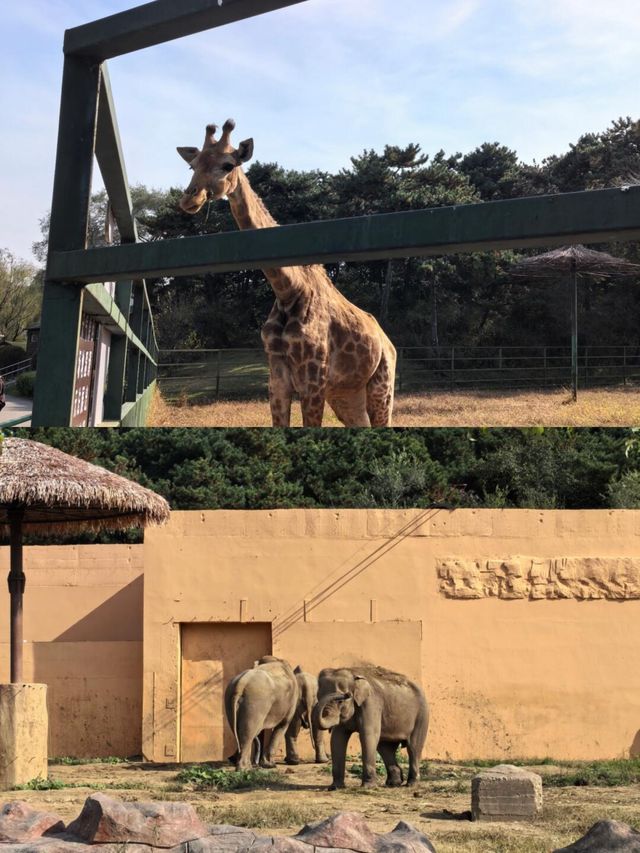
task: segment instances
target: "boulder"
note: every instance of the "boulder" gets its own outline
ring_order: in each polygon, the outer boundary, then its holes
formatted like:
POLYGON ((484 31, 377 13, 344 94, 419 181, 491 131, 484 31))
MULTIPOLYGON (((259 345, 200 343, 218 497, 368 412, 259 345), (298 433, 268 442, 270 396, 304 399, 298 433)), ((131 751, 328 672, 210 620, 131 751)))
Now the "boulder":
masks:
POLYGON ((378 836, 377 845, 376 849, 378 853, 419 853, 419 851, 427 851, 430 853, 435 853, 435 849, 427 837, 412 826, 404 821, 400 821, 392 831, 378 836))
POLYGON ((609 820, 603 820, 594 824, 584 836, 569 846, 557 849, 553 853, 601 853, 605 851, 613 853, 640 853, 640 833, 625 823, 609 820))
POLYGON ((495 821, 534 820, 542 813, 542 780, 539 775, 505 763, 480 772, 472 779, 472 816, 474 820, 495 821))
POLYGON ((91 843, 131 843, 145 844, 158 848, 168 848, 208 835, 207 827, 201 822, 192 806, 188 803, 170 802, 126 803, 98 792, 86 800, 81 813, 68 827, 68 833, 80 840, 91 843))
POLYGON ((59 833, 63 832, 65 828, 64 823, 57 815, 36 810, 23 801, 11 801, 4 804, 0 810, 0 842, 23 842, 42 837, 46 834, 59 833))
POLYGON ((313 846, 325 848, 343 848, 360 853, 375 853, 377 846, 377 837, 368 826, 363 816, 357 813, 341 812, 328 818, 312 824, 306 825, 294 838, 313 846))

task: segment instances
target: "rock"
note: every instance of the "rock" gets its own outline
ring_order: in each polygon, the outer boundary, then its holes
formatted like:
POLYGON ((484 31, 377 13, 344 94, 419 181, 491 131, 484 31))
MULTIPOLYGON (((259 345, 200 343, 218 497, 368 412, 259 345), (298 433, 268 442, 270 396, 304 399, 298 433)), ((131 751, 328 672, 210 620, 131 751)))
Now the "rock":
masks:
POLYGON ((417 830, 411 825, 401 820, 391 832, 378 836, 377 847, 377 853, 419 853, 419 851, 429 851, 429 853, 435 853, 435 849, 428 838, 417 830))
POLYGON ((640 833, 625 823, 609 820, 603 820, 594 824, 584 836, 569 846, 557 849, 553 853, 602 853, 603 851, 621 853, 640 853, 640 833))
POLYGON ((188 803, 170 802, 126 803, 101 793, 87 797, 80 816, 68 826, 67 831, 78 839, 92 843, 132 843, 145 844, 160 848, 169 848, 207 835, 207 829, 197 816, 192 806, 188 803))
POLYGON ((32 809, 25 801, 12 801, 4 804, 0 810, 0 842, 24 842, 39 838, 46 834, 59 833, 63 832, 65 828, 64 823, 57 815, 32 809))
POLYGON ((306 826, 294 837, 307 844, 325 848, 344 848, 361 853, 375 853, 377 846, 377 837, 368 826, 362 815, 357 813, 341 812, 323 820, 306 826))
POLYGON ((474 820, 496 821, 533 820, 542 813, 542 780, 539 775, 505 763, 483 771, 472 779, 472 815, 474 820))

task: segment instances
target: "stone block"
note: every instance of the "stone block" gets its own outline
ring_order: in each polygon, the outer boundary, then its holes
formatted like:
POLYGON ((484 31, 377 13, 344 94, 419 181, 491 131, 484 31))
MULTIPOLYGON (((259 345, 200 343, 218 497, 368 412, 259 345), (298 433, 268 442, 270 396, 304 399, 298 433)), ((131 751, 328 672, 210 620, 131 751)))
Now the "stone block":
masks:
POLYGON ((497 821, 534 820, 542 814, 542 780, 539 775, 505 763, 479 773, 472 779, 472 815, 474 820, 497 821))
POLYGON ((11 790, 36 778, 46 779, 48 772, 48 720, 46 700, 47 686, 43 684, 0 684, 0 790, 11 790))

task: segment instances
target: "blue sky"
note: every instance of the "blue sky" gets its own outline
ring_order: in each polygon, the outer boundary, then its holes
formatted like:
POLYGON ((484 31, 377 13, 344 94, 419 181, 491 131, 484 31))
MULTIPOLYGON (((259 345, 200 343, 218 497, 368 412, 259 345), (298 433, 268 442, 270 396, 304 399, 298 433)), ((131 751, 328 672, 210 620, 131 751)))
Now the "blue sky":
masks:
MULTIPOLYGON (((177 145, 201 145, 205 123, 237 119, 236 141, 252 135, 257 160, 278 162, 286 168, 336 170, 349 165, 349 157, 367 148, 381 149, 387 144, 418 142, 426 153, 468 151, 485 141, 498 141, 516 150, 527 163, 564 150, 584 132, 604 130, 619 115, 640 116, 640 18, 636 0, 394 0, 307 0, 296 6, 112 60, 109 67, 130 181, 164 188, 188 183, 187 169, 174 150, 177 145)), ((0 140, 0 247, 29 260, 32 242, 40 237, 38 222, 50 206, 56 140, 64 29, 129 8, 134 0, 4 0, 0 38, 0 106, 3 119, 0 140)))

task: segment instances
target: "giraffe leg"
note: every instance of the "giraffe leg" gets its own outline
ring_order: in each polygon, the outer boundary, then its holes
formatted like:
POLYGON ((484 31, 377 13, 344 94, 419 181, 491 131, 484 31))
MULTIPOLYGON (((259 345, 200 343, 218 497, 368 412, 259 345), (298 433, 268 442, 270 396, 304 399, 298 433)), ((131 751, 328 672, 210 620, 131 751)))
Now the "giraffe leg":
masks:
POLYGON ((394 396, 395 374, 395 351, 387 353, 384 349, 380 362, 376 370, 367 385, 366 392, 367 399, 366 407, 372 427, 382 427, 391 426, 394 396))
POLYGON ((328 397, 328 403, 338 418, 345 427, 367 427, 371 426, 370 420, 367 411, 367 393, 365 387, 349 392, 332 393, 328 397))
POLYGON ((293 393, 293 386, 289 368, 284 358, 278 355, 269 354, 269 366, 270 370, 269 387, 269 399, 273 427, 286 427, 290 426, 291 404, 293 393))
POLYGON ((303 422, 303 427, 320 427, 322 424, 325 402, 325 397, 324 390, 312 393, 300 393, 300 400, 303 422))

